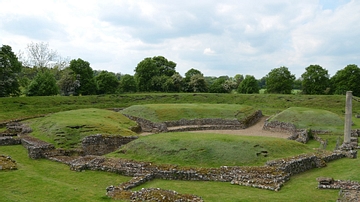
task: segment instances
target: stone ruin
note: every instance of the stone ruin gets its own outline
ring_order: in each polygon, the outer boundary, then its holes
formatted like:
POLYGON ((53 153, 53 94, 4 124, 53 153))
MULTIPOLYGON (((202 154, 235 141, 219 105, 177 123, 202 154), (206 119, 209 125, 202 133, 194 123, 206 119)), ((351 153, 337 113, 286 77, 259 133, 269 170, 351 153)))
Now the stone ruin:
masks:
POLYGON ((139 117, 135 117, 130 115, 124 114, 127 117, 132 120, 137 122, 140 126, 143 132, 150 132, 154 133, 165 132, 193 131, 198 130, 237 130, 244 129, 256 123, 263 116, 261 110, 259 110, 254 113, 246 118, 240 121, 236 119, 231 120, 225 119, 219 119, 215 118, 197 119, 190 120, 184 119, 176 121, 167 121, 160 123, 154 123, 148 120, 139 117))
MULTIPOLYGON (((78 171, 87 170, 95 170, 113 172, 133 177, 130 181, 123 183, 118 186, 109 186, 107 189, 107 195, 111 197, 125 196, 134 201, 139 196, 142 200, 153 199, 157 196, 168 197, 170 201, 185 201, 185 197, 190 197, 194 201, 202 201, 201 197, 182 195, 173 191, 156 189, 144 189, 138 192, 132 192, 131 189, 153 179, 217 181, 228 182, 234 185, 248 186, 276 191, 279 191, 285 182, 289 180, 292 175, 303 172, 307 170, 326 166, 326 162, 345 157, 355 158, 357 154, 350 150, 327 152, 320 152, 267 162, 265 166, 255 167, 251 167, 223 166, 219 168, 183 168, 171 165, 167 166, 163 165, 154 165, 148 162, 139 162, 121 159, 110 159, 103 157, 92 155, 100 155, 108 153, 107 147, 111 148, 112 151, 120 146, 138 138, 136 137, 106 136, 100 135, 89 136, 83 139, 82 144, 82 149, 76 150, 71 150, 55 149, 53 145, 47 143, 26 135, 27 127, 18 123, 9 124, 8 131, 14 131, 22 138, 18 138, 13 135, 9 137, 16 140, 0 139, 0 145, 8 145, 12 140, 14 144, 23 144, 28 149, 29 157, 34 159, 45 158, 55 161, 61 162, 69 165, 71 170, 78 171)), ((205 129, 209 128, 209 124, 216 129, 241 129, 254 123, 262 116, 261 111, 257 111, 250 119, 243 122, 229 121, 209 119, 197 120, 182 120, 175 122, 167 122, 158 124, 147 121, 140 118, 133 117, 145 131, 148 130, 152 132, 162 132, 169 131, 176 126, 195 125, 195 128, 189 127, 183 130, 205 129)), ((263 126, 265 130, 273 130, 298 134, 296 140, 300 142, 306 142, 308 133, 297 129, 292 124, 276 123, 267 123, 263 126)), ((359 131, 357 130, 351 133, 358 138, 359 131)))
POLYGON ((7 170, 17 170, 17 165, 16 161, 11 158, 10 156, 0 155, 0 171, 7 170))

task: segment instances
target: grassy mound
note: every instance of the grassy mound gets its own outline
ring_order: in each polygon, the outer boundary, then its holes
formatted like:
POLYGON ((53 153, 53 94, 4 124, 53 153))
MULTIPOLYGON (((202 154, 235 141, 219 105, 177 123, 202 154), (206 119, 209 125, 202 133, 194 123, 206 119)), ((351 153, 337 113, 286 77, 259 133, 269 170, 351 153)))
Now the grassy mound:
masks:
POLYGON ((227 104, 148 104, 144 105, 134 105, 123 110, 122 111, 123 114, 144 118, 153 122, 176 121, 174 120, 186 119, 190 120, 193 119, 216 118, 229 119, 233 119, 242 120, 256 111, 253 107, 245 105, 227 104))
POLYGON ((81 109, 55 113, 45 117, 33 119, 26 121, 33 130, 31 135, 47 142, 54 144, 55 147, 59 148, 59 147, 67 149, 71 148, 75 148, 80 144, 81 139, 89 135, 101 134, 118 135, 127 136, 136 135, 136 133, 132 132, 130 128, 137 125, 136 122, 130 120, 121 114, 112 111, 99 109, 90 108, 88 109, 81 109))
POLYGON ((255 137, 213 134, 193 133, 164 133, 142 137, 125 145, 117 151, 107 155, 110 157, 118 157, 143 161, 148 161, 160 164, 175 164, 183 166, 206 167, 216 167, 225 165, 229 166, 256 165, 263 165, 268 160, 296 155, 301 153, 314 152, 308 146, 297 142, 278 138, 255 137))
POLYGON ((343 119, 336 114, 332 112, 325 110, 309 108, 295 107, 291 107, 272 117, 269 121, 274 121, 285 122, 294 124, 298 128, 308 128, 316 130, 330 130, 336 133, 342 132, 344 123, 343 119))

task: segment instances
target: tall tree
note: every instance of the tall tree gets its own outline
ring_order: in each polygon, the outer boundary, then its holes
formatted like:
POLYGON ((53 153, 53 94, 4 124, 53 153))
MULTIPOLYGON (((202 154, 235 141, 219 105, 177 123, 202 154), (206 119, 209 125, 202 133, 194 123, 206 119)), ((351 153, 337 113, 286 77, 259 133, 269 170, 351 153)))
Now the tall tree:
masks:
POLYGON ((90 63, 79 58, 80 59, 74 60, 73 59, 70 63, 70 68, 79 79, 80 83, 80 87, 76 89, 76 94, 79 95, 92 95, 96 94, 97 90, 97 87, 92 68, 90 67, 90 63))
POLYGON ((98 86, 98 93, 101 94, 115 94, 119 86, 119 82, 115 74, 111 72, 103 71, 101 71, 95 78, 96 81, 98 86))
POLYGON ((207 84, 202 72, 196 69, 193 68, 189 70, 185 73, 185 75, 183 89, 186 92, 207 92, 207 84))
MULTIPOLYGON (((57 51, 50 49, 48 43, 42 42, 36 43, 32 42, 27 45, 26 49, 27 53, 27 59, 23 58, 26 60, 24 62, 26 66, 33 67, 49 67, 50 62, 55 63, 59 61, 59 59, 61 62, 61 57, 58 55, 57 51)), ((59 63, 63 66, 62 62, 59 63)))
POLYGON ((134 76, 128 74, 124 74, 126 75, 121 76, 120 83, 120 92, 136 92, 137 90, 136 83, 134 77, 134 76))
POLYGON ((337 72, 331 79, 332 91, 336 94, 345 94, 347 90, 348 91, 353 91, 353 95, 358 96, 360 96, 360 87, 359 83, 360 79, 360 69, 357 65, 353 64, 348 64, 344 69, 337 71, 337 72))
POLYGON ((56 80, 54 76, 48 69, 44 69, 44 70, 38 72, 36 76, 31 82, 28 87, 27 94, 29 96, 42 96, 57 95, 58 93, 58 87, 56 83, 56 80))
POLYGON ((228 89, 224 88, 224 85, 227 80, 225 77, 220 77, 216 79, 209 87, 209 92, 212 93, 227 93, 229 92, 228 89))
POLYGON ((326 93, 326 89, 329 87, 330 81, 329 75, 327 70, 323 68, 319 65, 311 65, 306 68, 305 74, 304 72, 301 76, 302 80, 302 90, 304 94, 324 94, 326 93))
POLYGON ((76 95, 76 89, 80 87, 80 80, 79 82, 80 77, 79 75, 77 76, 69 67, 64 69, 61 72, 62 75, 59 81, 58 80, 58 85, 60 89, 61 95, 66 95, 64 96, 72 95, 76 95))
POLYGON ((255 78, 254 76, 246 75, 245 79, 241 82, 239 86, 237 91, 240 93, 245 94, 255 94, 259 93, 259 87, 258 82, 255 78))
POLYGON ((159 91, 160 87, 159 86, 163 85, 157 82, 162 82, 164 77, 170 77, 176 73, 175 69, 176 65, 176 63, 167 60, 165 57, 161 56, 156 56, 152 58, 146 58, 139 63, 134 71, 135 71, 135 75, 134 76, 137 83, 138 90, 143 92, 146 91, 159 91))
POLYGON ((291 74, 291 72, 287 69, 289 68, 282 66, 284 67, 276 68, 271 70, 266 77, 266 81, 267 93, 289 94, 291 93, 293 85, 293 83, 295 79, 295 75, 291 74))
POLYGON ((19 86, 18 76, 21 71, 22 66, 17 57, 13 52, 11 47, 7 45, 3 45, 0 49, 0 97, 10 96, 11 95, 18 96, 20 92, 19 86))

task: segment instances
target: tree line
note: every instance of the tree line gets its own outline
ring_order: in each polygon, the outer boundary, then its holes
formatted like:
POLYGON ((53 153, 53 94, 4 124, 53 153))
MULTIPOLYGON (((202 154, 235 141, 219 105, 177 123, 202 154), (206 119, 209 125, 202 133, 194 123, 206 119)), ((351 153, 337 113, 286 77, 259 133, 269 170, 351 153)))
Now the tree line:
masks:
POLYGON ((233 77, 226 76, 214 77, 204 76, 202 72, 193 68, 187 71, 183 77, 176 70, 176 63, 161 56, 156 56, 143 59, 135 68, 133 75, 93 70, 89 62, 81 59, 70 59, 59 56, 56 51, 50 49, 48 43, 29 43, 25 53, 20 52, 16 55, 9 45, 3 45, 0 49, 0 97, 26 95, 24 96, 75 95, 88 95, 145 92, 197 92, 220 93, 237 93, 248 94, 259 93, 259 89, 265 89, 265 93, 284 94, 291 94, 293 89, 297 89, 304 94, 315 94, 320 95, 343 94, 347 91, 351 90, 355 96, 360 96, 360 87, 357 83, 360 79, 360 68, 354 64, 350 64, 338 71, 331 77, 326 69, 318 65, 311 65, 305 68, 305 72, 298 79, 284 66, 272 69, 269 73, 260 79, 256 79, 255 76, 238 74, 233 77))

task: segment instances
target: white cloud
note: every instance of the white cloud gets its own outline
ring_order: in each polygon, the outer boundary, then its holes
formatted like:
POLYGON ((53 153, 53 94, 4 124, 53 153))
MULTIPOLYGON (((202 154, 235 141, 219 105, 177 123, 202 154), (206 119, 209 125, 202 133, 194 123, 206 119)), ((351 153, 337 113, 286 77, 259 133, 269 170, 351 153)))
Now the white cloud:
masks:
POLYGON ((211 55, 215 54, 215 50, 214 52, 211 48, 205 48, 203 52, 204 55, 211 55))
POLYGON ((90 62, 93 69, 105 69, 109 71, 133 74, 136 65, 144 58, 162 55, 177 63, 177 71, 183 74, 191 68, 199 69, 206 75, 216 76, 225 75, 233 76, 238 73, 254 75, 257 79, 265 76, 271 69, 281 66, 287 66, 298 78, 310 64, 318 64, 329 70, 332 75, 338 70, 343 68, 348 64, 360 64, 360 37, 360 1, 337 0, 336 2, 307 0, 301 1, 278 0, 274 1, 261 0, 257 1, 245 1, 225 0, 220 2, 213 0, 207 1, 203 0, 190 2, 157 0, 158 1, 136 1, 126 0, 122 1, 108 0, 102 1, 90 0, 85 2, 75 1, 36 0, 32 1, 20 0, 0 0, 0 43, 12 46, 15 51, 26 48, 27 43, 41 41, 48 42, 51 48, 56 50, 64 56, 68 56, 74 59, 81 58, 90 62))

